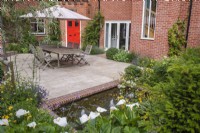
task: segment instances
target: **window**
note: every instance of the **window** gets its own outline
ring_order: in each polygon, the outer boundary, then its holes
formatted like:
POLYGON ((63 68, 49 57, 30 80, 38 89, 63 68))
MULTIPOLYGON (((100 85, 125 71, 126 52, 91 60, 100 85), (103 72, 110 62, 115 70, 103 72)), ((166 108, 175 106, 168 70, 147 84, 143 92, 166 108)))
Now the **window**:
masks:
POLYGON ((79 21, 75 21, 75 27, 78 27, 79 25, 79 21))
POLYGON ((31 21, 31 25, 32 33, 35 34, 45 34, 45 23, 43 19, 35 19, 31 21))
POLYGON ((72 21, 68 21, 68 26, 71 27, 72 25, 72 21))
POLYGON ((144 0, 143 15, 142 33, 142 38, 149 39, 154 39, 155 33, 156 17, 156 0, 144 0))

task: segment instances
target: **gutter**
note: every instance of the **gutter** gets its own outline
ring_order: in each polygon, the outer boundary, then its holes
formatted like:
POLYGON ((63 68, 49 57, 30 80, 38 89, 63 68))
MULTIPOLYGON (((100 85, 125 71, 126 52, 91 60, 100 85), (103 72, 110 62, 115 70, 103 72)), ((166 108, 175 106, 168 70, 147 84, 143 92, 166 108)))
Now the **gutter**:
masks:
POLYGON ((189 13, 187 25, 186 37, 186 41, 185 48, 187 48, 188 38, 190 26, 191 16, 192 11, 192 7, 193 3, 192 4, 193 0, 190 0, 189 11, 189 13))

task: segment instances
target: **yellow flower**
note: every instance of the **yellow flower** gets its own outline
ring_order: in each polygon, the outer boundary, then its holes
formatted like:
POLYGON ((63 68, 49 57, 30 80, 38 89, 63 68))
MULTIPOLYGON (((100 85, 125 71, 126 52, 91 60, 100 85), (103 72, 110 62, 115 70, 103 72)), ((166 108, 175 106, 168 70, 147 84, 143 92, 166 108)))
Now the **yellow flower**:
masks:
POLYGON ((6 119, 10 118, 9 117, 8 115, 5 115, 1 118, 6 119))
POLYGON ((13 108, 13 106, 9 106, 8 109, 8 110, 12 110, 13 108))
POLYGON ((27 116, 27 120, 28 120, 33 116, 29 115, 27 116))

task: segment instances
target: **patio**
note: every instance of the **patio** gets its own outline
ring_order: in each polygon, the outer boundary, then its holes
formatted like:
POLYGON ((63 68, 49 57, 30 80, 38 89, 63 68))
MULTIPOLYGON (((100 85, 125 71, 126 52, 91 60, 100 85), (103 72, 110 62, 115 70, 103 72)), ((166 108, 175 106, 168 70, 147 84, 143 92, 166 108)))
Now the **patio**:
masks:
MULTIPOLYGON (((61 67, 59 68, 56 67, 54 69, 50 68, 46 68, 44 71, 41 69, 35 68, 36 81, 42 86, 49 92, 49 94, 48 98, 51 99, 58 97, 76 92, 97 86, 103 84, 116 80, 120 78, 120 75, 129 64, 127 63, 123 63, 117 62, 110 60, 108 60, 101 56, 91 55, 87 55, 87 59, 90 64, 91 65, 84 65, 80 67, 80 65, 74 65, 67 63, 61 63, 61 67)), ((16 60, 15 71, 17 71, 21 77, 28 78, 33 78, 33 55, 31 54, 17 54, 19 55, 12 56, 11 61, 12 59, 15 63, 15 58, 16 60)), ((58 65, 57 64, 56 60, 53 64, 54 66, 58 65)), ((52 54, 54 59, 58 58, 56 57, 57 56, 52 54)))

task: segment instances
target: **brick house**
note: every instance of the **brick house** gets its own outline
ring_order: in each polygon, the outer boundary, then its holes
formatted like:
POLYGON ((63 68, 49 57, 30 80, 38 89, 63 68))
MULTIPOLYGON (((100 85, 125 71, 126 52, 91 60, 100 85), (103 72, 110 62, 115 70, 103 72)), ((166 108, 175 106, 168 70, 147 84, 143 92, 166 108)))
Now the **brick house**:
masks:
MULTIPOLYGON (((168 51, 168 31, 171 27, 179 18, 183 20, 188 18, 189 9, 190 3, 189 1, 161 0, 103 0, 100 5, 101 9, 100 9, 105 19, 104 29, 101 32, 101 39, 100 41, 101 47, 107 47, 105 48, 114 47, 121 48, 125 47, 126 50, 134 51, 142 56, 146 56, 157 59, 161 58, 167 55, 168 51)), ((188 37, 188 47, 200 46, 200 38, 198 37, 200 34, 200 10, 197 9, 200 7, 200 1, 193 1, 189 32, 188 37)))
MULTIPOLYGON (((100 40, 100 47, 107 49, 111 47, 114 47, 127 50, 132 51, 142 56, 146 56, 157 59, 161 58, 167 55, 169 47, 168 46, 168 31, 172 26, 179 18, 188 22, 189 10, 191 6, 190 1, 186 0, 183 1, 179 0, 60 0, 59 4, 69 9, 77 12, 88 17, 92 18, 99 9, 104 17, 104 25, 101 31, 100 40)), ((200 5, 200 1, 196 0, 193 0, 191 11, 190 24, 188 32, 188 36, 187 47, 195 47, 200 46, 200 11, 199 9, 200 5)), ((61 40, 67 45, 68 41, 67 36, 67 26, 69 21, 63 20, 60 21, 61 35, 61 40)), ((86 21, 80 21, 80 35, 83 31, 87 23, 86 21)), ((37 34, 35 35, 39 38, 45 35, 37 34)), ((80 44, 81 46, 81 39, 80 44)))

